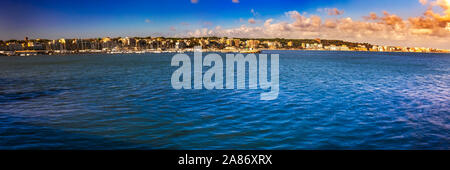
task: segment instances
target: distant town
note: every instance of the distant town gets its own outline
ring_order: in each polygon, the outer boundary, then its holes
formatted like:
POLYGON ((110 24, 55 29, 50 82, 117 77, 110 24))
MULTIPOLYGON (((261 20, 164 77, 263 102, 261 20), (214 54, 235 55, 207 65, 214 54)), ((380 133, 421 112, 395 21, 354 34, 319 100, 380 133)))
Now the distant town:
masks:
POLYGON ((130 53, 152 53, 175 52, 186 52, 193 51, 193 46, 201 46, 204 52, 241 53, 257 53, 263 50, 313 50, 336 51, 363 51, 386 52, 408 52, 431 53, 449 53, 450 50, 428 48, 389 46, 374 45, 367 43, 358 43, 339 40, 307 39, 287 39, 277 38, 273 39, 255 38, 239 38, 217 37, 168 38, 164 37, 121 37, 113 38, 107 37, 101 38, 79 39, 59 39, 55 40, 43 39, 29 39, 25 36, 24 40, 14 40, 0 41, 0 55, 15 56, 44 55, 71 54, 96 53, 107 53, 111 54, 130 53))

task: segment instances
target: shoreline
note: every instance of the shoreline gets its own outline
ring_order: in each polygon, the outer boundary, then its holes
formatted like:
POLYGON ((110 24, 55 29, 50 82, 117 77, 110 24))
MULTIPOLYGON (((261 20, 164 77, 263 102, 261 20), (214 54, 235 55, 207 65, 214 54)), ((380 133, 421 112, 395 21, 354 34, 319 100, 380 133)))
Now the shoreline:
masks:
MULTIPOLYGON (((88 52, 70 51, 61 52, 47 51, 26 50, 20 51, 0 51, 0 56, 37 56, 37 55, 41 56, 62 55, 72 55, 95 54, 112 54, 110 55, 117 54, 151 54, 174 53, 188 53, 193 52, 193 49, 188 49, 178 50, 172 49, 174 50, 148 50, 136 51, 132 50, 128 51, 86 51, 88 52)), ((385 53, 410 53, 433 54, 450 54, 450 52, 419 52, 397 51, 368 51, 346 50, 335 50, 313 49, 268 49, 248 50, 242 49, 244 50, 223 50, 207 49, 201 51, 204 53, 212 53, 212 52, 225 54, 230 53, 238 53, 245 54, 256 53, 260 53, 263 51, 313 51, 336 52, 352 52, 385 53)))

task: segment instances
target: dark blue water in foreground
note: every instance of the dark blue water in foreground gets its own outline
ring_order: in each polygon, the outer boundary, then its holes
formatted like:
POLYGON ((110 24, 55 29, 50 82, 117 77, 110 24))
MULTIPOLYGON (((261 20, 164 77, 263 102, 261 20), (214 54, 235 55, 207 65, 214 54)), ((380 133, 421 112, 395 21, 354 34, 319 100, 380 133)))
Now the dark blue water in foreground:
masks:
POLYGON ((375 53, 285 51, 271 51, 265 53, 280 53, 280 94, 276 101, 259 101, 260 90, 173 90, 170 83, 171 74, 176 68, 170 66, 171 54, 84 55, 60 56, 0 57, 0 149, 450 149, 450 54, 375 53))

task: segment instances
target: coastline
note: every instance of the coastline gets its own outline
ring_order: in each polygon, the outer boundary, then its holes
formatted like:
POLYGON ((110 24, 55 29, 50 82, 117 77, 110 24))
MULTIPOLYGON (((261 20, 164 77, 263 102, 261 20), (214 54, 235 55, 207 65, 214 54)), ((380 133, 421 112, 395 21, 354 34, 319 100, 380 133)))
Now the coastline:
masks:
MULTIPOLYGON (((175 53, 186 53, 193 52, 193 48, 189 49, 181 49, 183 50, 178 49, 160 50, 133 50, 111 51, 103 51, 99 50, 85 51, 82 52, 78 51, 64 51, 36 50, 9 51, 0 51, 0 56, 25 56, 48 55, 72 55, 95 54, 146 54, 175 53)), ((234 50, 209 49, 202 49, 202 52, 209 53, 209 52, 222 53, 240 53, 245 54, 256 53, 260 53, 263 51, 315 51, 338 52, 353 52, 386 53, 423 53, 428 54, 426 53, 433 54, 450 54, 450 52, 439 51, 427 52, 394 51, 371 51, 365 50, 367 51, 359 50, 337 50, 315 49, 266 49, 248 50, 244 49, 234 50)))

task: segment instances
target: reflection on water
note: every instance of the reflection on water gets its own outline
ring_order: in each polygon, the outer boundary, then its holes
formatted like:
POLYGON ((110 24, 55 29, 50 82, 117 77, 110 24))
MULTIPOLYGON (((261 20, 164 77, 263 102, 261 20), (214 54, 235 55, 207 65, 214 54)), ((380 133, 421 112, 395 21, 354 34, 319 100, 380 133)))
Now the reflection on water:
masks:
POLYGON ((177 68, 170 67, 171 54, 80 55, 66 56, 0 57, 0 149, 198 149, 450 149, 450 105, 450 56, 446 54, 378 53, 304 51, 266 51, 266 53, 280 53, 280 94, 276 101, 259 101, 260 90, 173 90, 170 84, 171 73, 177 68))

